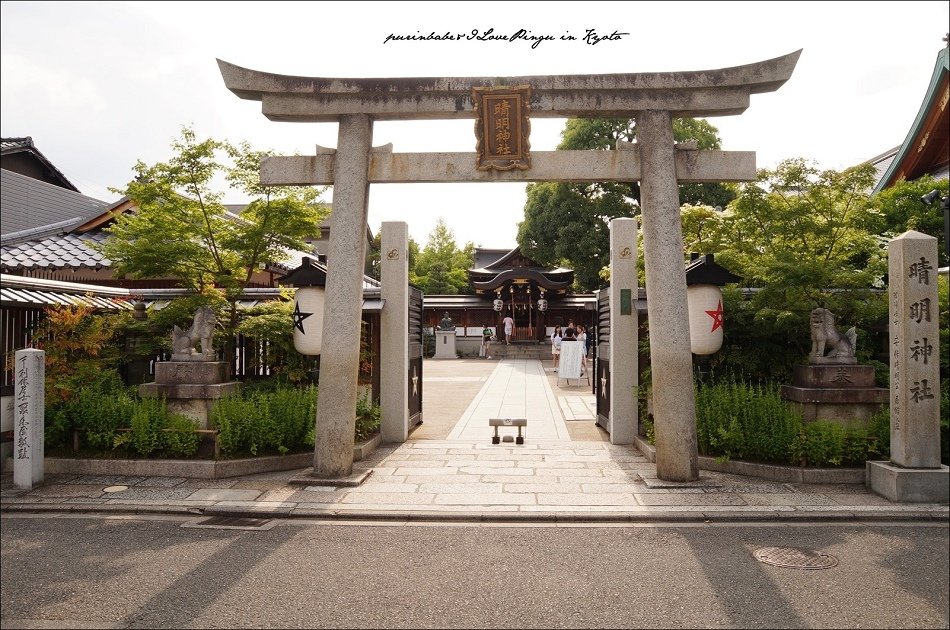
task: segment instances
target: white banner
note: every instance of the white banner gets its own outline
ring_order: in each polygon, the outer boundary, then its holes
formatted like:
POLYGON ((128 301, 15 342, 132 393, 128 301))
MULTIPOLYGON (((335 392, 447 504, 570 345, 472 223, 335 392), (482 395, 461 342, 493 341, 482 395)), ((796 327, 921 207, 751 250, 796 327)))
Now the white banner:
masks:
POLYGON ((581 368, 584 349, 584 344, 575 340, 562 340, 558 371, 559 378, 578 379, 581 377, 581 368))

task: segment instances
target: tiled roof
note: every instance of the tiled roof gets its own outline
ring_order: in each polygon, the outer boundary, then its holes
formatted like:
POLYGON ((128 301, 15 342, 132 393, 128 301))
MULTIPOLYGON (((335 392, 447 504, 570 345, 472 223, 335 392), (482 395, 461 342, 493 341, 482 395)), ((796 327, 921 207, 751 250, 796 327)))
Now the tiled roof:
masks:
POLYGON ((0 301, 6 306, 30 307, 56 305, 81 305, 110 310, 131 310, 133 306, 128 290, 124 289, 17 276, 2 274, 0 278, 0 301))
POLYGON ((110 204, 30 177, 4 169, 0 169, 0 228, 2 234, 6 234, 58 223, 71 219, 88 218, 99 214, 110 204))
MULTIPOLYGON (((68 229, 57 229, 53 226, 46 226, 51 229, 41 230, 35 233, 35 237, 29 240, 23 238, 11 239, 6 237, 0 241, 0 261, 3 269, 20 270, 43 268, 84 268, 97 269, 110 267, 112 262, 93 248, 89 243, 100 243, 105 241, 108 235, 100 230, 94 230, 81 235, 70 233, 68 229)), ((281 263, 274 263, 275 267, 290 270, 300 266, 304 257, 312 254, 296 250, 289 250, 287 259, 281 263)), ((380 287, 380 282, 364 274, 363 289, 368 290, 380 287)), ((65 222, 67 228, 73 223, 65 222)))
POLYGON ((102 243, 108 235, 100 231, 79 235, 68 233, 50 235, 40 239, 0 245, 0 260, 4 269, 63 268, 86 268, 97 269, 110 266, 112 262, 89 246, 89 242, 102 243))
POLYGON ((900 148, 900 145, 868 161, 875 169, 875 188, 881 180, 895 158, 900 148))
POLYGON ((892 185, 900 178, 914 180, 928 173, 943 173, 948 167, 947 157, 948 135, 946 122, 947 88, 948 81, 947 77, 950 72, 950 50, 945 46, 938 53, 926 94, 904 141, 878 181, 873 191, 878 192, 892 185))
POLYGON ((55 177, 61 181, 66 187, 78 193, 79 189, 66 178, 64 174, 49 161, 35 146, 31 136, 26 137, 12 138, 4 138, 0 139, 0 154, 7 155, 18 153, 29 153, 51 171, 55 177))

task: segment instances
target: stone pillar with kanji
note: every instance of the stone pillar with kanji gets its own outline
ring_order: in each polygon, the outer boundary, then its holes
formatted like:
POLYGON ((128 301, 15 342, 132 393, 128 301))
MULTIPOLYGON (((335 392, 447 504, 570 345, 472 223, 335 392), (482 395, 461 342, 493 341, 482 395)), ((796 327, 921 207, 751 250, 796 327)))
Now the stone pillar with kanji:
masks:
POLYGON ((891 458, 889 462, 867 462, 867 483, 872 490, 894 501, 947 503, 950 490, 950 469, 940 461, 939 328, 939 314, 937 284, 937 238, 914 231, 908 231, 894 239, 888 245, 889 269, 890 385, 890 438, 891 458))

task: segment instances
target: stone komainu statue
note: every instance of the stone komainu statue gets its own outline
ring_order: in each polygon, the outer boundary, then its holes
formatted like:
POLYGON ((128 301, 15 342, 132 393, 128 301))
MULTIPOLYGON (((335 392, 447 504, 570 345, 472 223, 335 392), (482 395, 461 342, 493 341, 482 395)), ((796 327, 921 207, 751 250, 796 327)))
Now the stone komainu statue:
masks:
POLYGON ((211 341, 216 323, 216 318, 213 310, 207 306, 198 308, 194 315, 193 323, 189 329, 182 330, 176 325, 173 330, 172 337, 173 360, 187 360, 197 355, 206 360, 213 360, 214 356, 211 341), (200 354, 194 352, 194 346, 199 343, 201 348, 200 354))
POLYGON ((817 308, 811 311, 810 317, 811 339, 812 344, 809 359, 812 364, 831 363, 856 363, 855 355, 856 341, 856 330, 853 326, 843 336, 834 326, 834 315, 826 308, 817 308))

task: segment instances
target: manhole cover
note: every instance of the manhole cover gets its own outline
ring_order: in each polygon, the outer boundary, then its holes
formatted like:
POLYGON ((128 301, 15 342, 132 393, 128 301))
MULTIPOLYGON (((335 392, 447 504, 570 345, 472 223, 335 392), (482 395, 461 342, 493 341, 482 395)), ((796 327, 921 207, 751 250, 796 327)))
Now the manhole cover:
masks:
POLYGON ((785 547, 767 547, 755 551, 754 555, 757 560, 764 563, 780 567, 800 569, 827 569, 837 566, 839 560, 831 555, 821 552, 809 550, 785 547))
POLYGON ((181 526, 184 528, 204 528, 225 529, 248 530, 255 530, 260 531, 270 529, 276 525, 276 521, 270 519, 243 517, 214 516, 194 523, 186 523, 181 526))

